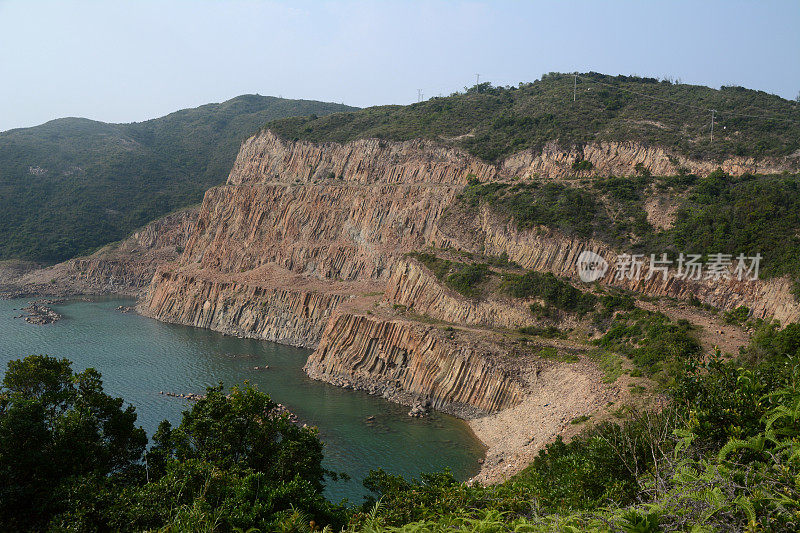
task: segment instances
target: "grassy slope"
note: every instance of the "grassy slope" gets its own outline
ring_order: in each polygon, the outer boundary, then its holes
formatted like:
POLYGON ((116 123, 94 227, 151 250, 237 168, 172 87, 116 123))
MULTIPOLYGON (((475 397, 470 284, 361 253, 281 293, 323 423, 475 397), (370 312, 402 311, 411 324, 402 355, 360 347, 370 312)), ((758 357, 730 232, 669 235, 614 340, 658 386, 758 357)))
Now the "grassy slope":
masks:
POLYGON ((47 261, 58 261, 82 254, 127 235, 134 229, 177 208, 198 202, 206 189, 225 180, 242 140, 256 131, 267 121, 292 115, 322 115, 354 108, 337 104, 246 95, 218 104, 209 104, 140 123, 110 124, 77 118, 58 119, 39 126, 0 133, 0 231, 0 259, 19 258, 47 261), (37 166, 47 172, 36 175, 37 166))
POLYGON ((777 96, 738 87, 727 87, 717 90, 706 87, 660 82, 653 79, 618 76, 614 77, 591 73, 578 80, 577 100, 573 103, 573 76, 566 74, 551 74, 536 82, 518 87, 493 88, 484 83, 468 91, 407 106, 381 106, 316 119, 292 118, 274 121, 267 127, 288 138, 344 142, 359 138, 374 137, 397 140, 427 137, 453 143, 484 159, 494 160, 526 148, 539 148, 554 139, 567 146, 599 140, 631 140, 669 147, 694 157, 717 158, 730 155, 783 156, 800 149, 800 105, 777 96), (626 90, 718 111, 713 145, 709 143, 710 113, 632 94, 626 90), (795 122, 736 117, 729 112, 790 118, 795 122), (465 134, 473 135, 462 139, 451 139, 465 134))

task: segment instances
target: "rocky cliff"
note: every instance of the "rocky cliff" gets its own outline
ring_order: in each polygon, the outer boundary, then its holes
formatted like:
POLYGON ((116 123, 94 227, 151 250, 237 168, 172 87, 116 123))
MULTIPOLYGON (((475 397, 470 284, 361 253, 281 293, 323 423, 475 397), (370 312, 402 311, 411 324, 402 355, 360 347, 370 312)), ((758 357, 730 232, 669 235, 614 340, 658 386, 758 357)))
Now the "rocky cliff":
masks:
POLYGON ((396 263, 387 284, 385 295, 386 299, 393 304, 405 306, 422 315, 446 322, 466 325, 513 329, 530 324, 532 317, 528 307, 529 301, 505 298, 467 299, 445 286, 426 268, 414 259, 404 258, 396 263))
MULTIPOLYGON (((477 227, 475 233, 482 249, 491 254, 507 253, 509 259, 528 269, 551 272, 559 276, 570 278, 580 285, 576 264, 581 251, 589 250, 604 258, 609 267, 605 275, 598 282, 652 296, 663 296, 685 299, 694 297, 705 303, 724 310, 732 310, 742 305, 750 308, 755 318, 775 318, 784 323, 800 320, 800 305, 792 293, 792 282, 787 278, 763 280, 713 279, 692 280, 675 278, 673 271, 665 280, 661 274, 650 277, 643 275, 638 279, 619 278, 614 267, 618 252, 601 242, 565 236, 546 228, 539 228, 533 231, 518 231, 513 220, 506 220, 484 209, 476 221, 477 227)), ((452 244, 446 241, 440 244, 452 244)))
POLYGON ((342 302, 351 298, 348 292, 304 288, 302 281, 292 284, 290 275, 275 269, 259 272, 257 280, 250 276, 245 279, 233 277, 222 280, 199 269, 159 270, 153 279, 153 285, 143 312, 164 321, 208 328, 230 335, 269 340, 302 347, 317 346, 332 311, 342 302))
MULTIPOLYGON (((267 338, 312 347, 319 339, 319 323, 301 334, 291 325, 292 334, 285 337, 285 326, 259 320, 253 325, 252 311, 212 318, 197 311, 218 289, 213 286, 243 273, 247 274, 234 290, 251 298, 247 308, 268 306, 272 313, 294 315, 294 300, 274 297, 275 291, 293 290, 300 277, 288 284, 285 276, 300 275, 313 293, 326 293, 331 283, 353 283, 349 289, 340 284, 340 293, 382 292, 391 264, 405 252, 426 246, 437 230, 436 222, 471 173, 488 172, 488 166, 450 150, 444 150, 423 142, 388 144, 377 141, 360 141, 347 145, 314 146, 308 143, 283 141, 266 132, 245 142, 226 185, 207 191, 195 228, 179 261, 160 270, 142 307, 144 313, 166 320, 267 338), (278 269, 284 276, 264 274, 278 269)), ((327 313, 335 309, 341 298, 322 298, 327 313)))
POLYGON ((331 178, 363 185, 379 183, 407 184, 414 183, 464 184, 469 173, 481 179, 489 179, 497 173, 497 167, 474 158, 457 149, 443 147, 430 141, 420 140, 401 142, 391 142, 374 139, 364 139, 342 144, 335 143, 315 144, 304 141, 286 141, 266 130, 244 142, 228 179, 228 184, 237 185, 276 181, 287 182, 313 182, 331 178))
MULTIPOLYGON (((617 251, 600 242, 569 237, 546 227, 520 231, 509 216, 483 208, 470 212, 457 197, 469 180, 564 179, 577 186, 574 161, 591 161, 593 175, 630 175, 642 164, 654 174, 673 174, 680 168, 704 174, 716 168, 718 163, 691 161, 659 149, 630 144, 597 144, 564 151, 550 144, 540 153, 519 153, 498 164, 485 163, 456 150, 425 141, 392 142, 361 140, 341 145, 286 141, 266 131, 244 142, 226 185, 208 190, 180 258, 160 265, 138 310, 165 321, 214 329, 228 334, 264 339, 315 349, 304 366, 308 376, 348 388, 364 390, 404 404, 429 407, 483 422, 474 426, 490 449, 485 480, 496 479, 523 466, 548 440, 569 430, 572 417, 599 414, 615 401, 628 401, 622 384, 608 383, 583 336, 550 339, 519 335, 516 328, 537 323, 528 307, 532 300, 509 298, 498 291, 482 298, 464 298, 406 252, 427 250, 457 258, 460 251, 478 261, 503 254, 522 267, 569 278, 579 287, 575 262, 582 251, 591 249, 613 265, 617 251), (526 452, 513 461, 500 462, 519 448, 526 452)), ((773 316, 783 321, 800 319, 788 280, 737 282, 616 279, 611 268, 599 283, 652 295, 682 298, 692 296, 725 310, 746 304, 758 318, 773 316)), ((720 166, 732 173, 781 170, 783 163, 731 159, 720 166)), ((567 317, 558 327, 582 327, 577 319, 567 317)), ((502 283, 499 274, 486 283, 502 283)))
POLYGON ((501 165, 502 175, 524 178, 529 178, 535 175, 550 179, 596 176, 626 176, 636 174, 636 166, 640 165, 649 170, 652 175, 663 176, 677 174, 680 169, 699 175, 706 175, 719 168, 732 175, 741 175, 747 173, 779 173, 785 171, 795 171, 800 163, 797 157, 774 160, 758 160, 748 157, 735 157, 719 161, 707 161, 691 159, 658 146, 647 146, 630 142, 614 142, 592 143, 580 147, 564 148, 553 142, 546 145, 541 151, 526 150, 506 158, 501 165), (591 164, 590 169, 579 171, 573 170, 573 164, 580 161, 586 161, 591 164))
MULTIPOLYGON (((590 248, 613 263, 614 251, 601 243, 571 238, 543 228, 519 232, 513 222, 484 210, 470 219, 461 218, 456 197, 470 178, 485 181, 538 176, 555 179, 576 177, 571 164, 582 159, 593 163, 592 175, 631 174, 640 163, 655 173, 673 174, 680 167, 702 173, 716 168, 717 163, 690 161, 662 150, 631 144, 600 144, 564 151, 550 144, 541 154, 520 153, 499 164, 487 164, 460 151, 425 141, 389 142, 371 139, 342 144, 283 140, 267 131, 245 141, 225 185, 208 190, 180 259, 160 267, 139 310, 162 320, 317 349, 305 368, 312 377, 379 393, 406 403, 422 399, 450 412, 489 412, 513 405, 526 390, 494 347, 477 350, 475 342, 465 344, 422 321, 431 319, 475 329, 473 341, 491 328, 511 330, 531 322, 526 301, 499 298, 468 300, 448 289, 426 269, 404 254, 431 246, 491 255, 504 254, 524 267, 576 279, 575 262, 579 253, 590 248), (414 311, 400 318, 384 311, 393 305, 414 311), (382 318, 372 314, 384 297, 382 318)), ((744 284, 648 280, 637 283, 615 279, 611 271, 600 282, 657 296, 697 297, 724 310, 747 304, 759 317, 775 316, 785 321, 800 316, 785 280, 744 284)), ((780 163, 734 159, 721 165, 732 173, 775 170, 780 163)))
POLYGON ((774 318, 784 323, 800 320, 800 304, 792 293, 792 281, 787 277, 739 281, 729 268, 729 279, 681 279, 675 276, 676 267, 674 263, 666 280, 660 273, 648 278, 646 266, 651 257, 640 258, 644 263, 639 278, 618 277, 616 266, 617 257, 621 252, 600 241, 565 235, 551 228, 539 227, 528 230, 520 230, 513 219, 484 207, 475 214, 459 208, 452 209, 441 219, 432 245, 441 249, 453 249, 491 255, 507 254, 508 258, 526 269, 552 273, 558 276, 571 279, 579 286, 590 287, 579 280, 577 265, 579 254, 588 250, 601 256, 608 264, 607 273, 596 282, 606 285, 634 291, 649 296, 685 299, 696 298, 701 302, 726 311, 742 306, 750 308, 754 318, 774 318))
MULTIPOLYGON (((381 296, 395 264, 406 252, 423 248, 436 239, 439 218, 472 174, 488 179, 497 169, 451 149, 443 149, 428 142, 386 143, 374 140, 318 146, 302 142, 285 142, 266 132, 243 144, 227 184, 207 191, 194 230, 179 261, 161 266, 140 309, 143 313, 167 321, 209 328, 231 334, 267 339, 305 347, 318 347, 306 368, 313 377, 388 394, 394 400, 408 403, 422 398, 436 408, 464 414, 491 411, 513 404, 521 394, 520 384, 494 364, 493 359, 442 338, 408 321, 402 323, 368 318, 363 315, 381 296), (371 362, 348 371, 355 358, 368 358, 371 362)), ((503 315, 499 309, 494 315, 498 321, 503 315)))
POLYGON ((449 336, 435 327, 397 319, 385 319, 342 312, 329 322, 319 346, 309 358, 304 368, 310 377, 340 385, 368 391, 409 405, 419 400, 433 408, 470 418, 482 413, 497 411, 518 404, 524 395, 525 384, 519 377, 518 367, 508 365, 497 348, 486 342, 476 342, 449 336))

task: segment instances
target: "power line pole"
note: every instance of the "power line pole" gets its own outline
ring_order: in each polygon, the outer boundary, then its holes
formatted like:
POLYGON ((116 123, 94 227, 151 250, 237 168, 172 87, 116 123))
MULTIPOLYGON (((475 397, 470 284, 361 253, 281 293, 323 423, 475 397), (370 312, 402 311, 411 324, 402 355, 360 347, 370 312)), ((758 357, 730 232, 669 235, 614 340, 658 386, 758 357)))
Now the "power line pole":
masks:
POLYGON ((574 74, 574 83, 573 98, 573 102, 577 101, 576 100, 576 94, 577 78, 577 74, 574 74))
POLYGON ((479 84, 480 74, 478 73, 476 73, 476 90, 479 84))
POLYGON ((714 128, 715 114, 716 110, 712 109, 711 130, 711 143, 713 143, 713 134, 714 128))
POLYGON ((417 89, 418 93, 418 102, 421 102, 422 100, 422 89, 417 89))

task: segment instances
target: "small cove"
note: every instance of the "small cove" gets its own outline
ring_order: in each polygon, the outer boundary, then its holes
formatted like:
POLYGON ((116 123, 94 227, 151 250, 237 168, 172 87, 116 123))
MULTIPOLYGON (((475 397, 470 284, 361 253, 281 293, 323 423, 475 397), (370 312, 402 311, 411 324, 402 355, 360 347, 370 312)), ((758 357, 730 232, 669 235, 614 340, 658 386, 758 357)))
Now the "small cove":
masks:
POLYGON ((228 386, 249 381, 294 412, 302 422, 319 427, 321 437, 325 444, 325 466, 332 470, 347 473, 352 479, 328 483, 327 494, 334 502, 344 498, 359 504, 365 492, 360 480, 372 469, 380 467, 391 473, 412 477, 424 472, 449 468, 457 478, 464 479, 476 473, 484 450, 464 421, 440 413, 421 419, 407 417, 407 408, 361 392, 342 389, 309 379, 301 369, 310 351, 269 342, 225 336, 209 330, 162 323, 133 313, 123 313, 115 309, 121 305, 133 305, 134 301, 116 298, 101 298, 90 300, 74 300, 51 306, 64 317, 56 323, 41 326, 29 324, 17 317, 29 299, 0 300, 0 367, 4 373, 8 361, 32 354, 44 354, 71 359, 75 371, 93 367, 102 373, 105 391, 135 405, 139 423, 150 437, 162 419, 178 424, 188 401, 159 394, 163 392, 200 393, 208 386, 221 382, 228 386), (268 365, 267 371, 253 369, 268 365))

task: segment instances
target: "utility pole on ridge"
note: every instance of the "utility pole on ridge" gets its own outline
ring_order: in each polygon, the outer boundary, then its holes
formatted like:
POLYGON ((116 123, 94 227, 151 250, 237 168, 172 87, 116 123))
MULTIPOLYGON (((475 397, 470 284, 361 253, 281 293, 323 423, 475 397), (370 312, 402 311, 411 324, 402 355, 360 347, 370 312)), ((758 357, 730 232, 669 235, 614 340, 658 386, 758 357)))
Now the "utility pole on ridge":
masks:
POLYGON ((575 73, 574 76, 573 96, 573 102, 577 101, 576 100, 576 95, 577 77, 577 73, 575 73))
POLYGON ((711 130, 711 143, 713 143, 713 136, 714 126, 715 116, 716 110, 712 109, 711 130))

